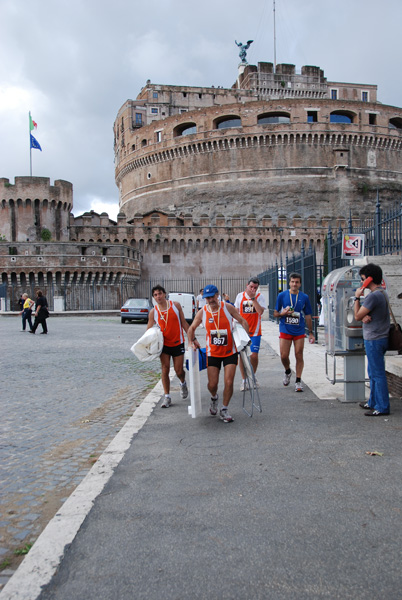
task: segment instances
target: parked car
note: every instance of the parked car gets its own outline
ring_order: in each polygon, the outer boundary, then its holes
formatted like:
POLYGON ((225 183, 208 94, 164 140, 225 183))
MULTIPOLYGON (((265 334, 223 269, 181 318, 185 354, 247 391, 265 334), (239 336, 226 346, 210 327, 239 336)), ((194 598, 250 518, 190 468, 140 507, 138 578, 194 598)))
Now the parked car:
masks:
POLYGON ((125 323, 127 321, 142 321, 147 322, 150 310, 152 309, 152 305, 148 298, 132 298, 127 300, 121 309, 121 323, 125 323))
POLYGON ((168 296, 169 300, 176 301, 181 305, 186 321, 191 324, 195 316, 196 312, 196 302, 194 294, 190 293, 178 292, 170 292, 168 296))

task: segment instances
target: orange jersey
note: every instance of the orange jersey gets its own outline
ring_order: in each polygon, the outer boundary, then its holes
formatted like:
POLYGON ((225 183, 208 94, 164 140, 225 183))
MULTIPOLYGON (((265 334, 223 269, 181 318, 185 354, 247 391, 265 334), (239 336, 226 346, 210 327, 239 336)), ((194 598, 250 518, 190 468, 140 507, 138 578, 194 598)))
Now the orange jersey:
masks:
POLYGON ((237 352, 232 333, 233 319, 226 307, 226 302, 220 302, 220 309, 215 313, 211 313, 208 305, 203 306, 202 322, 206 332, 206 350, 207 356, 216 357, 224 357, 229 356, 237 352))
POLYGON ((155 304, 154 311, 154 317, 157 324, 161 330, 164 338, 164 345, 170 347, 177 346, 184 343, 184 336, 183 329, 181 324, 179 311, 172 301, 167 301, 167 305, 168 307, 166 311, 160 311, 159 307, 155 304))
MULTIPOLYGON (((239 294, 240 298, 236 298, 235 306, 238 310, 240 314, 247 322, 249 326, 249 336, 252 337, 261 335, 261 316, 256 311, 251 300, 247 297, 245 292, 241 293, 243 294, 239 294)), ((256 297, 260 304, 261 298, 261 294, 257 294, 256 297)))

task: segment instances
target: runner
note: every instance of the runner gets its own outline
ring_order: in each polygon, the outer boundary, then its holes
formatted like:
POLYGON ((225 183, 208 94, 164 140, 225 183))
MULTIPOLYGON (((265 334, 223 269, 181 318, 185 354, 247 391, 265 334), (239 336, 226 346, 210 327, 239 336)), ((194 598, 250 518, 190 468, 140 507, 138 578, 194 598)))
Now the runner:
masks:
POLYGON ((152 296, 157 305, 150 311, 147 328, 148 329, 157 324, 162 331, 164 339, 164 344, 160 358, 162 370, 161 378, 164 391, 164 400, 162 404, 162 408, 166 408, 170 407, 172 403, 170 393, 170 357, 172 357, 174 369, 180 381, 180 394, 183 399, 187 398, 188 394, 187 385, 185 381, 184 360, 184 354, 185 350, 183 328, 187 333, 189 326, 186 321, 180 303, 166 300, 166 290, 160 285, 156 285, 152 290, 152 296))
POLYGON ((309 331, 309 342, 314 343, 315 339, 312 329, 312 311, 310 301, 307 295, 300 291, 301 283, 301 275, 297 273, 291 273, 289 279, 289 289, 279 294, 275 306, 274 317, 280 317, 279 331, 281 360, 285 370, 283 385, 288 386, 291 379, 291 373, 289 357, 291 345, 293 341, 296 361, 296 373, 295 392, 303 392, 303 386, 301 381, 301 377, 304 365, 303 353, 304 349, 305 333, 306 323, 309 331))
POLYGON ((206 285, 202 297, 206 299, 206 304, 197 314, 187 333, 189 341, 195 349, 201 347, 195 336, 195 330, 202 323, 206 330, 207 373, 208 379, 208 389, 211 395, 210 414, 215 417, 218 412, 218 387, 220 371, 223 363, 224 371, 224 379, 223 402, 219 414, 221 420, 226 423, 234 421, 228 410, 228 406, 233 393, 233 384, 238 358, 237 350, 232 336, 233 318, 237 320, 248 332, 248 323, 232 305, 218 300, 218 288, 213 285, 206 285))
MULTIPOLYGON (((236 298, 234 306, 239 312, 242 317, 248 322, 251 340, 250 351, 251 351, 250 360, 254 373, 256 373, 258 365, 258 356, 261 340, 261 318, 264 311, 267 308, 264 296, 257 292, 259 287, 259 282, 258 278, 250 278, 244 292, 238 294, 236 298)), ((239 391, 243 391, 248 389, 248 385, 243 366, 242 361, 240 361, 240 369, 242 376, 242 383, 239 391)), ((256 379, 257 388, 258 383, 256 379)))

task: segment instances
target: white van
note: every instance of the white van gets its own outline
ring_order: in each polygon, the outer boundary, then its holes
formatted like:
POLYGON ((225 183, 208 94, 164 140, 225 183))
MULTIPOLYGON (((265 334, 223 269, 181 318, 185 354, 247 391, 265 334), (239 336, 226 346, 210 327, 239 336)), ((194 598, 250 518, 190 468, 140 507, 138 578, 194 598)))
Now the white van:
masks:
POLYGON ((186 321, 191 324, 195 316, 196 312, 196 300, 194 294, 181 292, 170 292, 167 299, 174 301, 179 302, 182 308, 186 321))

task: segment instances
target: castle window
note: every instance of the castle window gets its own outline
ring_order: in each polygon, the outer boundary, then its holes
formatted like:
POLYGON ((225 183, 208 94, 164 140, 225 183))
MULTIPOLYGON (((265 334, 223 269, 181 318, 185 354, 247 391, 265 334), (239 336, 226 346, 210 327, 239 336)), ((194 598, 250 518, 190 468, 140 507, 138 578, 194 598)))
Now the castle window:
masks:
POLYGON ((234 128, 241 127, 242 125, 240 117, 236 116, 225 116, 227 117, 222 117, 214 121, 214 127, 215 129, 219 129, 234 128))
POLYGON ((402 129, 402 119, 400 118, 393 118, 389 120, 389 128, 394 129, 402 129))
POLYGON ((310 123, 317 122, 318 120, 318 115, 317 111, 308 111, 307 114, 307 122, 310 123))
POLYGON ((142 126, 142 114, 140 113, 136 113, 135 116, 135 122, 136 126, 142 126))
POLYGON ((187 96, 187 92, 183 92, 183 97, 186 98, 187 96))
POLYGON ((147 141, 148 140, 144 139, 141 141, 141 146, 144 147, 147 145, 147 141))
POLYGON ((374 113, 369 113, 369 124, 372 125, 376 125, 376 114, 374 113))
POLYGON ((290 117, 289 113, 281 112, 271 112, 273 113, 268 113, 258 116, 258 125, 265 124, 273 124, 290 123, 290 117))
POLYGON ((169 264, 170 262, 170 255, 163 255, 162 257, 163 261, 162 259, 163 264, 169 264))
POLYGON ((197 132, 197 127, 195 123, 182 123, 174 128, 173 133, 173 137, 183 136, 193 134, 197 132))
POLYGON ((131 149, 133 151, 135 151, 135 144, 132 144, 131 149))
POLYGON ((338 90, 336 89, 331 89, 330 92, 331 96, 331 100, 337 100, 338 98, 338 90))
POLYGON ((198 95, 199 99, 202 99, 202 95, 200 92, 198 95))
POLYGON ((156 99, 158 98, 158 92, 155 92, 154 90, 153 94, 153 98, 156 99))
POLYGON ((346 111, 335 111, 330 114, 330 122, 333 123, 342 123, 349 124, 353 123, 354 119, 354 114, 346 111))
POLYGON ((369 93, 366 91, 362 91, 362 101, 364 102, 368 102, 369 100, 369 93))
POLYGON ((151 113, 154 114, 158 114, 158 108, 154 107, 155 108, 151 108, 151 113))
POLYGON ((162 141, 162 130, 160 130, 155 132, 155 139, 156 143, 158 143, 162 141))

